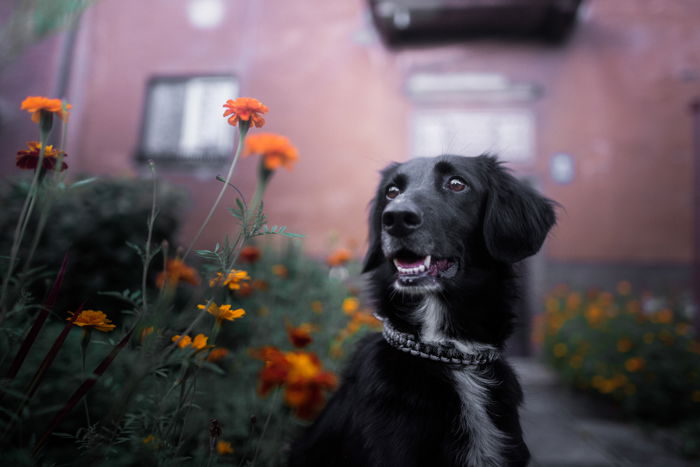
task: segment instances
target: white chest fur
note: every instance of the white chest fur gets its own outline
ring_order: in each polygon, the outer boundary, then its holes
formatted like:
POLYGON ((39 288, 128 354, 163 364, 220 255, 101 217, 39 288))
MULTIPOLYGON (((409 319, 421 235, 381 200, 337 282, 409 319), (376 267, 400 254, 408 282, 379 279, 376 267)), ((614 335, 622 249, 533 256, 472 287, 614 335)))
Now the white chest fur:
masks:
MULTIPOLYGON (((461 423, 460 430, 469 438, 469 443, 461 449, 459 453, 460 464, 469 467, 497 467, 503 465, 502 449, 507 437, 494 424, 487 411, 488 399, 488 388, 496 383, 479 372, 477 368, 472 366, 466 366, 453 370, 453 376, 454 384, 461 401, 461 423)), ((461 352, 470 353, 478 351, 495 350, 492 346, 478 343, 457 341, 446 337, 441 331, 446 311, 438 298, 428 295, 414 317, 421 323, 421 338, 422 342, 439 343, 453 343, 461 352)))

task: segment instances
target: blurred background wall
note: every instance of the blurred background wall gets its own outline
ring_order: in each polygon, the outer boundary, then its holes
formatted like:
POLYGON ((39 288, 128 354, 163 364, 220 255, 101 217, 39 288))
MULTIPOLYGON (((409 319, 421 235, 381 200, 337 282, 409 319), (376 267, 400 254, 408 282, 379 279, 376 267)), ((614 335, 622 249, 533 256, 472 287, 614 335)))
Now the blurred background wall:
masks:
MULTIPOLYGON (((366 212, 378 178, 377 171, 390 162, 445 152, 469 155, 495 151, 520 176, 562 205, 559 223, 533 270, 540 290, 564 281, 577 286, 603 286, 625 279, 645 287, 688 288, 693 257, 693 143, 691 101, 700 94, 700 5, 696 0, 492 0, 398 0, 394 1, 324 0, 98 0, 77 18, 75 32, 65 31, 17 46, 0 61, 0 145, 6 151, 0 162, 3 176, 15 175, 13 155, 36 131, 18 104, 27 95, 65 96, 73 106, 67 150, 71 174, 138 177, 147 175, 146 158, 156 159, 160 176, 188 189, 191 199, 181 240, 184 245, 200 223, 219 186, 213 176, 224 173, 234 132, 220 115, 225 98, 252 95, 270 107, 263 130, 287 135, 300 151, 300 159, 292 171, 279 170, 266 196, 269 221, 305 235, 306 250, 315 255, 326 254, 334 238, 361 253, 366 236, 366 212)), ((236 224, 222 211, 199 242, 208 247, 236 224)), ((243 159, 233 181, 245 194, 253 190, 256 162, 243 159)), ((0 11, 6 29, 22 2, 5 2, 0 11)))

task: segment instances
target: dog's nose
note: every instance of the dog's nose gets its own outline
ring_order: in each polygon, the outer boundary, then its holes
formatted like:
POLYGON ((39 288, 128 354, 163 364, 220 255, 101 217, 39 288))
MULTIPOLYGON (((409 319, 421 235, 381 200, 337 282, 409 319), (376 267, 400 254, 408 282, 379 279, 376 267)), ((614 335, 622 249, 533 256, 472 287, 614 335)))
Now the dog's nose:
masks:
POLYGON ((421 226, 423 221, 421 212, 416 206, 408 203, 391 205, 386 208, 382 216, 382 222, 384 230, 391 235, 399 237, 407 235, 421 226))

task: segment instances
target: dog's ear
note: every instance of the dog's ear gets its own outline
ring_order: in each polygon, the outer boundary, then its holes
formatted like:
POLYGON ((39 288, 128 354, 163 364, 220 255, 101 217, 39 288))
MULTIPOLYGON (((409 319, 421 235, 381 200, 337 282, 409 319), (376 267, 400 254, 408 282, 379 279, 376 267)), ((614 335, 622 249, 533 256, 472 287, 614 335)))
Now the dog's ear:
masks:
POLYGON ((365 273, 376 268, 380 265, 383 258, 383 255, 381 247, 381 233, 380 229, 381 215, 381 207, 376 196, 370 203, 370 210, 368 226, 369 230, 368 239, 368 249, 364 259, 362 272, 365 273))
POLYGON ((381 180, 374 198, 370 203, 369 207, 368 234, 368 249, 364 259, 362 272, 365 273, 377 268, 381 263, 384 257, 381 246, 381 218, 384 205, 382 201, 384 198, 384 186, 391 173, 401 164, 397 163, 391 163, 380 172, 381 176, 381 180))
POLYGON ((535 254, 539 250, 549 231, 556 221, 554 202, 542 196, 524 182, 518 180, 509 173, 493 158, 489 157, 486 162, 490 164, 491 181, 485 208, 483 231, 486 247, 492 257, 500 262, 513 263, 535 254))

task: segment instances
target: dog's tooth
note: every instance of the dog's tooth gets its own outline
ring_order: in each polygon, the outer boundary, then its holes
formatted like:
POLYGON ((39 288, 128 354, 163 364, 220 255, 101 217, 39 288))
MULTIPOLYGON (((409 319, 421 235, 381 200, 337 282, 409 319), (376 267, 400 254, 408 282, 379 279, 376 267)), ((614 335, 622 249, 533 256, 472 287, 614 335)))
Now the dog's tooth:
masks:
POLYGON ((431 255, 427 255, 424 261, 424 265, 426 269, 430 267, 431 263, 431 255))
POLYGON ((417 268, 418 270, 418 272, 424 272, 426 269, 425 265, 421 265, 417 268))

